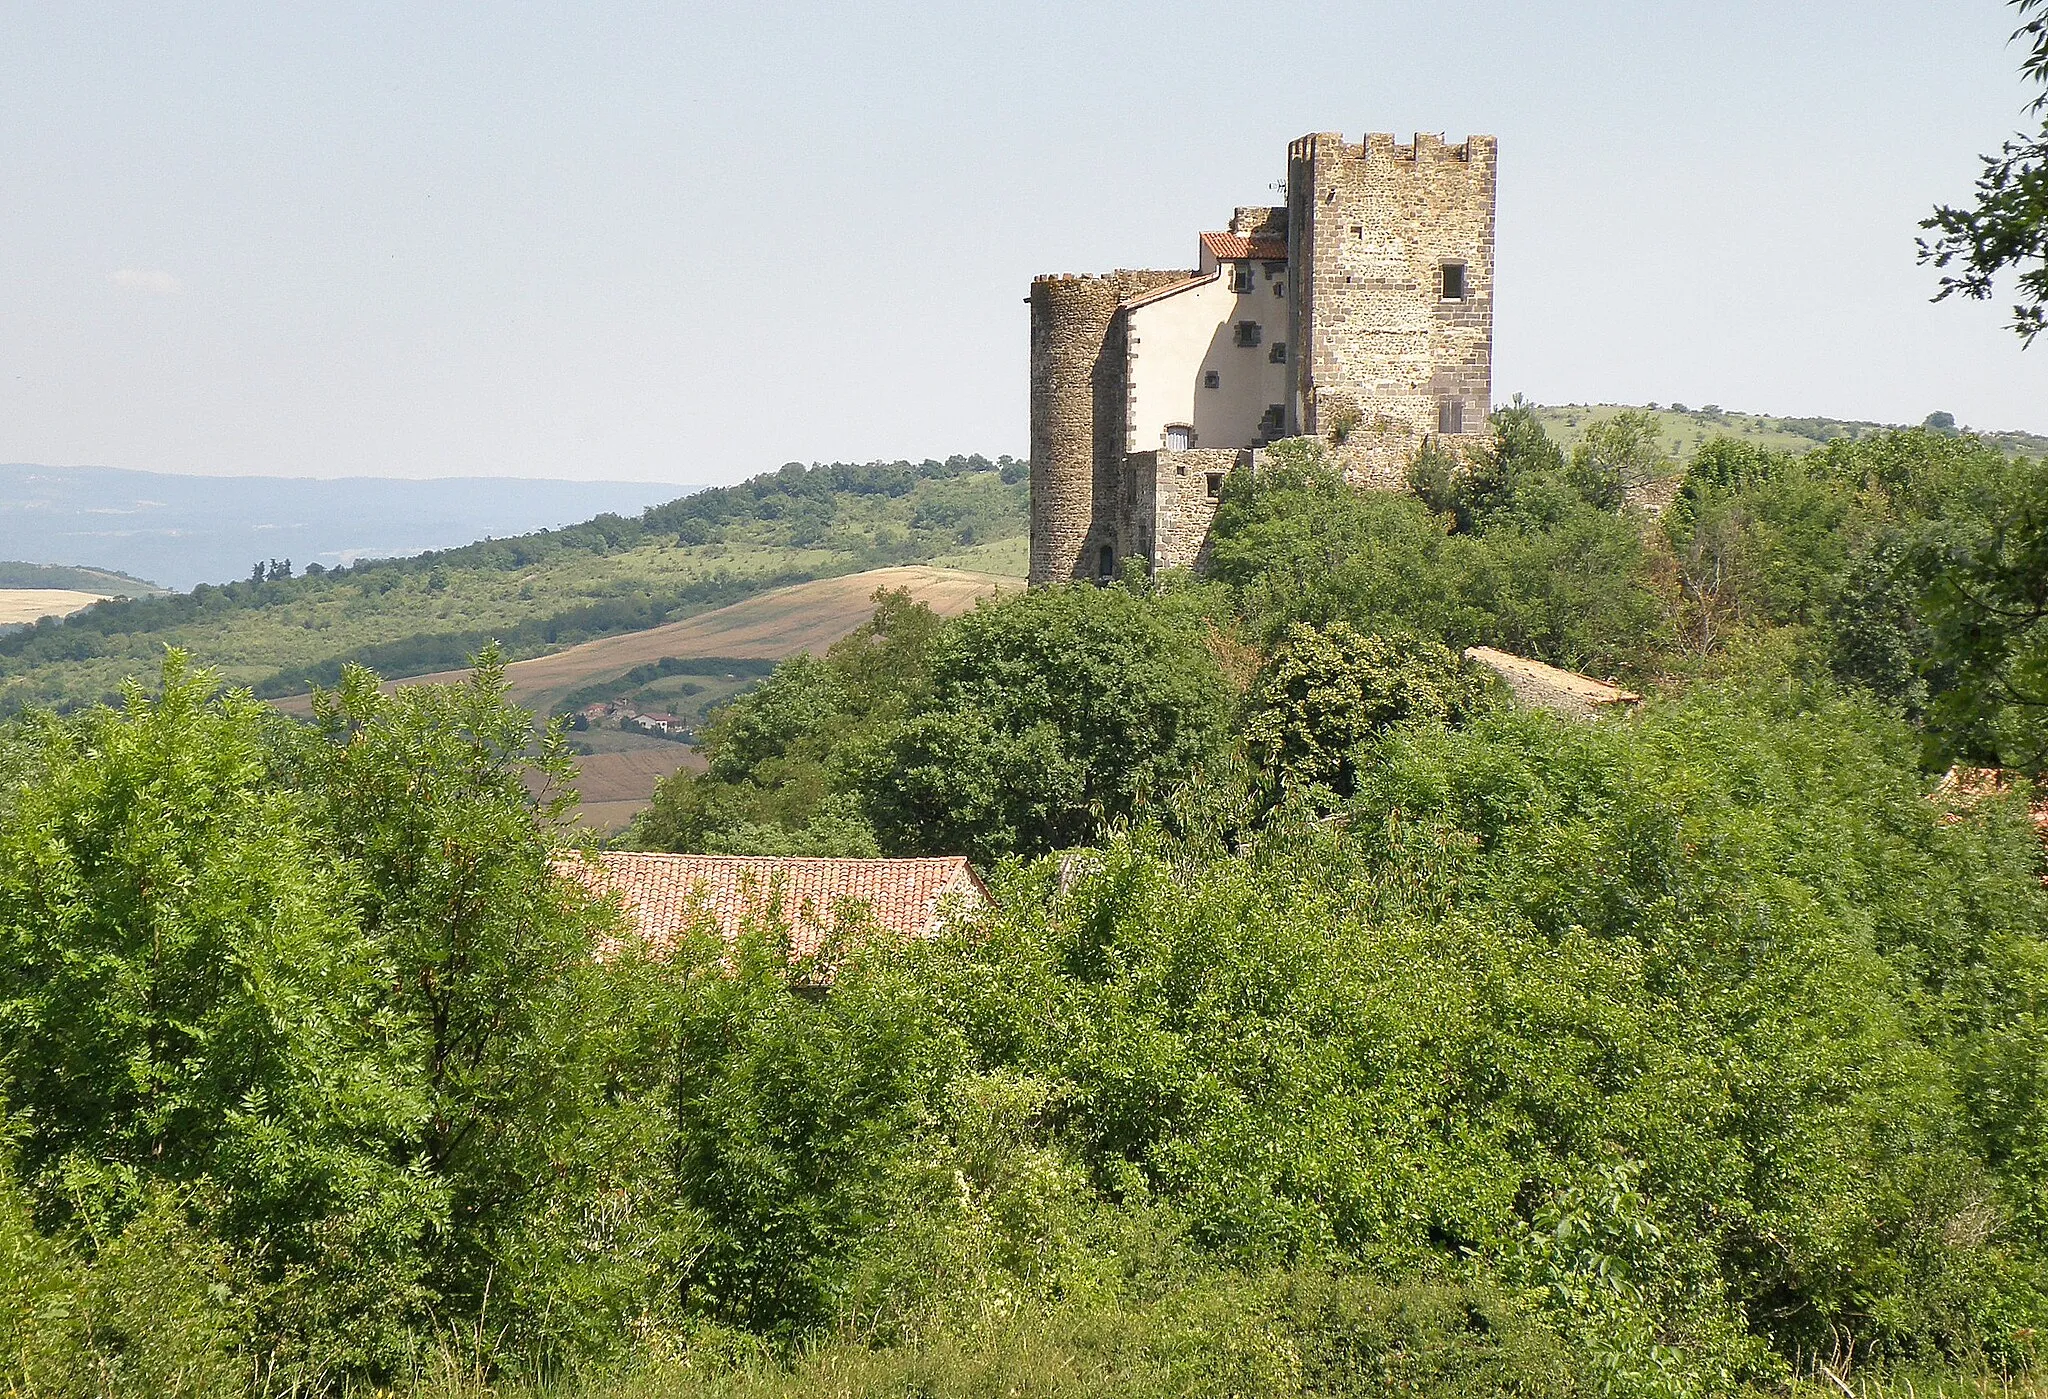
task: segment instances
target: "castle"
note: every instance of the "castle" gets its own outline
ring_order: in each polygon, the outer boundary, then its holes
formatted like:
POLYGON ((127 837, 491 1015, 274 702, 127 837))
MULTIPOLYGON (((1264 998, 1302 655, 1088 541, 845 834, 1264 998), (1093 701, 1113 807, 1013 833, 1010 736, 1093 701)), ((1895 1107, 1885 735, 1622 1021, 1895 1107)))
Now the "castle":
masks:
POLYGON ((1225 231, 1200 234, 1196 269, 1039 276, 1030 295, 1031 583, 1110 578, 1133 555, 1154 569, 1200 565, 1224 477, 1281 438, 1313 434, 1331 443, 1348 476, 1363 485, 1397 485, 1418 449, 1432 437, 1453 445, 1482 436, 1490 413, 1496 141, 1476 135, 1455 146, 1423 133, 1406 146, 1381 133, 1349 146, 1338 134, 1320 133, 1290 143, 1285 208, 1239 208, 1225 231))

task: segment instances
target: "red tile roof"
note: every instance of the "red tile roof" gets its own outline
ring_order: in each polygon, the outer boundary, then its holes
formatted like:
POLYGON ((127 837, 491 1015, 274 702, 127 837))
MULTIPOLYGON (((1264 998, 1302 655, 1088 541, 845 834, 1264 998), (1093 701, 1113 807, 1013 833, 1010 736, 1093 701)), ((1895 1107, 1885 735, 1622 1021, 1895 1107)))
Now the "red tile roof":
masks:
POLYGON ((1612 684, 1481 645, 1465 649, 1463 657, 1494 672, 1505 682, 1519 703, 1577 717, 1588 717, 1610 707, 1626 707, 1639 703, 1642 696, 1612 684))
POLYGON ((903 938, 929 937, 943 930, 945 912, 985 905, 988 892, 964 858, 878 859, 752 857, 607 851, 564 859, 558 867, 601 894, 618 894, 633 930, 652 951, 665 951, 698 919, 707 916, 729 942, 748 926, 776 920, 785 926, 792 957, 815 954, 831 933, 864 924, 903 938))
MULTIPOLYGON (((2020 775, 2009 770, 1955 765, 1948 770, 1929 795, 1952 811, 1972 806, 1983 799, 2010 794, 2020 784, 2020 775)), ((2029 815, 2039 837, 2048 845, 2048 793, 2037 783, 2030 792, 2029 815)))
POLYGON ((1288 245, 1285 239, 1271 238, 1247 238, 1227 232, 1205 232, 1200 235, 1202 245, 1210 254, 1220 260, 1238 260, 1285 261, 1288 256, 1288 245))

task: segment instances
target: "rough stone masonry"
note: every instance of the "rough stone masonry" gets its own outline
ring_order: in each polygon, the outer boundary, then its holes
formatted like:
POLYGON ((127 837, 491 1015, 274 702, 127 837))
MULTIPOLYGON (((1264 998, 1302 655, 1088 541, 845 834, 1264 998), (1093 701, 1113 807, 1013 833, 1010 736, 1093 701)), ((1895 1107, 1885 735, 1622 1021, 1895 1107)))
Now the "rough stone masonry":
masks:
POLYGON ((1109 578, 1132 556, 1153 568, 1201 566, 1221 484, 1232 470, 1255 469, 1261 448, 1306 434, 1324 440, 1361 487, 1399 485, 1413 456, 1432 438, 1453 446, 1483 436, 1490 411, 1497 142, 1473 135, 1457 146, 1423 133, 1404 145, 1381 133, 1349 146, 1340 135, 1320 132, 1289 144, 1286 207, 1237 209, 1226 231, 1200 234, 1195 268, 1038 277, 1030 296, 1031 582, 1109 578))

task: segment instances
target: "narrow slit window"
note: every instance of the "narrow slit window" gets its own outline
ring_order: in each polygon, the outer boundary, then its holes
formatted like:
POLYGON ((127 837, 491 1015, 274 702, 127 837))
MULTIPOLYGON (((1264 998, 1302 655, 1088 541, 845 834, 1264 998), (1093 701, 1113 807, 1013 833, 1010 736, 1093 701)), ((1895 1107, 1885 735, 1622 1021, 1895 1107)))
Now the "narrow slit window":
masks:
POLYGON ((1463 433, 1464 404, 1462 400, 1448 399, 1440 402, 1438 432, 1448 436, 1463 433))
POLYGON ((1463 301, 1467 299, 1466 280, 1466 265, 1462 263, 1448 262, 1443 264, 1441 269, 1442 301, 1463 301))

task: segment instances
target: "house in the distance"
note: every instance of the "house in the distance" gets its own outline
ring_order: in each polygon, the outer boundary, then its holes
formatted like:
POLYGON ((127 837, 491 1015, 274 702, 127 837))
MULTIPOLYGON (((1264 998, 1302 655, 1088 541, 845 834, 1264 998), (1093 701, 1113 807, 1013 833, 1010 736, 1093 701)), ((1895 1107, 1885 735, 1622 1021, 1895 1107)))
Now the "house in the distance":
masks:
POLYGON ((792 958, 811 957, 837 935, 876 932, 905 939, 932 937, 952 921, 989 902, 987 889, 963 857, 889 859, 757 857, 608 851, 565 858, 560 868, 600 894, 618 895, 632 933, 657 956, 672 948, 680 936, 705 919, 730 943, 748 928, 778 927, 786 936, 792 958))

